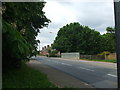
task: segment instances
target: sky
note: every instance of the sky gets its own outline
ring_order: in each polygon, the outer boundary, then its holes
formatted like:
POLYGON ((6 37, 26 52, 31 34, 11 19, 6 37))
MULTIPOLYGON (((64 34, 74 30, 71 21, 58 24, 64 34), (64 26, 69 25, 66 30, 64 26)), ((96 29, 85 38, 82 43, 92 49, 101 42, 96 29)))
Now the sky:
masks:
POLYGON ((48 3, 46 3, 44 8, 43 9, 44 12, 46 17, 51 20, 51 23, 49 23, 48 27, 44 27, 43 29, 40 29, 41 33, 39 33, 36 39, 41 41, 39 42, 41 42, 39 47, 38 48, 42 49, 43 46, 50 45, 54 42, 55 38, 56 37, 59 30, 59 28, 61 28, 67 24, 75 22, 79 22, 81 25, 88 26, 92 29, 94 29, 102 34, 106 33, 106 27, 111 26, 109 27, 114 27, 114 7, 113 0, 46 0, 44 1, 48 3))

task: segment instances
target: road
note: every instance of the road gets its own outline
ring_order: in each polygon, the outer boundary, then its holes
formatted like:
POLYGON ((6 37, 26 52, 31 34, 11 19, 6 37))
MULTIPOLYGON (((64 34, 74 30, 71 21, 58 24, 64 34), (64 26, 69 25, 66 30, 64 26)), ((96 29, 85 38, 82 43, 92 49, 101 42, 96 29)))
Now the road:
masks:
POLYGON ((110 63, 100 62, 92 61, 76 60, 71 60, 56 58, 51 58, 38 56, 36 57, 31 57, 41 62, 42 63, 47 65, 51 67, 56 69, 73 76, 74 77, 82 81, 87 83, 96 88, 117 88, 117 73, 116 64, 110 63))

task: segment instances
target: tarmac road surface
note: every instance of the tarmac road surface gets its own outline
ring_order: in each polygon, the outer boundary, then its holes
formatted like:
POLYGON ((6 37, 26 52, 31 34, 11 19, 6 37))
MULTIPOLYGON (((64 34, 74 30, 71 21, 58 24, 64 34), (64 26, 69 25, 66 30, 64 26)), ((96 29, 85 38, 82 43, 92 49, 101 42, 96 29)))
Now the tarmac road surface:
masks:
POLYGON ((36 57, 31 57, 34 59, 41 62, 42 63, 56 69, 68 74, 82 81, 87 83, 96 88, 117 88, 117 73, 116 64, 112 63, 100 62, 93 61, 77 60, 71 60, 59 58, 53 58, 38 56, 36 57))

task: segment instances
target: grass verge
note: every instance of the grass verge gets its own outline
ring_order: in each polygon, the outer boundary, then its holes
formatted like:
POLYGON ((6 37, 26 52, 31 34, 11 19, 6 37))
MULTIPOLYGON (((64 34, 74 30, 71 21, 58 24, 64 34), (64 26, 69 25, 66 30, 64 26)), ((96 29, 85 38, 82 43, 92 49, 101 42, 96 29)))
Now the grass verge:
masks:
POLYGON ((57 88, 57 86, 56 86, 50 82, 48 81, 47 76, 47 75, 42 73, 39 71, 33 69, 29 67, 24 63, 22 63, 22 67, 18 70, 19 69, 14 69, 7 72, 4 72, 2 76, 3 76, 2 79, 2 86, 3 90, 5 88, 57 88))
POLYGON ((81 59, 83 60, 94 61, 107 62, 113 63, 117 63, 117 60, 102 60, 90 59, 81 59))

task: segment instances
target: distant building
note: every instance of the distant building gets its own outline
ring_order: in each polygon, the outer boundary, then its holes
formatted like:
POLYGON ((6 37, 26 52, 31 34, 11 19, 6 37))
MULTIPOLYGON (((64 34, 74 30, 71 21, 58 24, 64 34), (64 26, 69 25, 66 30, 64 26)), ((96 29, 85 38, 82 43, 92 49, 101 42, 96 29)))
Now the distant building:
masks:
MULTIPOLYGON (((51 46, 49 45, 42 47, 42 49, 40 53, 42 55, 49 56, 50 54, 50 52, 54 51, 58 51, 56 49, 52 49, 52 46, 51 48, 52 44, 51 43, 51 46)), ((61 55, 59 50, 57 54, 56 52, 56 55, 59 56, 61 55)))
POLYGON ((42 48, 42 49, 40 53, 42 55, 49 55, 48 51, 46 47, 47 46, 43 47, 42 48))

